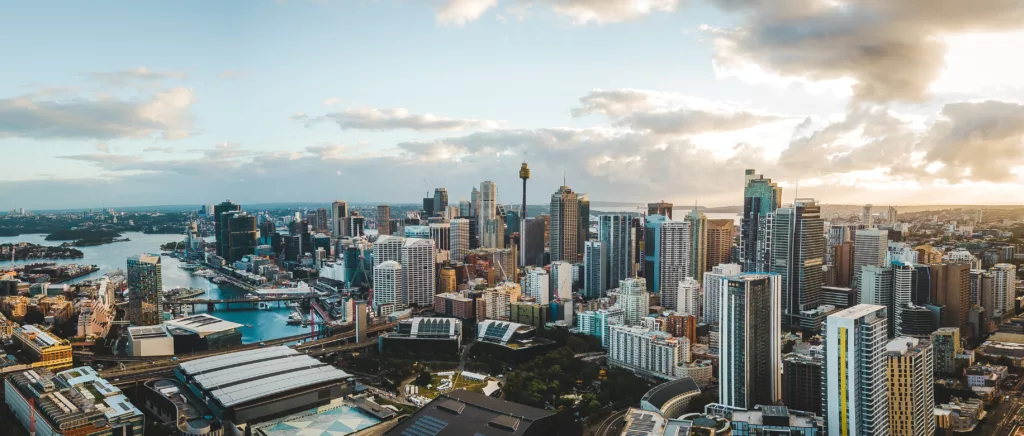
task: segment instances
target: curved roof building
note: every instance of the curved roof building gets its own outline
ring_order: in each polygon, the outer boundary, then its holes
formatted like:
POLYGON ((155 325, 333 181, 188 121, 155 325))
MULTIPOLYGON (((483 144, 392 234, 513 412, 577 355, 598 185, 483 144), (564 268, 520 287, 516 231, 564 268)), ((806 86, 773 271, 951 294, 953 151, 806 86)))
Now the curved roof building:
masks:
POLYGON ((660 384, 648 391, 642 398, 640 404, 642 410, 660 412, 663 416, 669 419, 677 418, 683 414, 692 399, 700 395, 701 391, 694 380, 688 376, 679 379, 660 384))

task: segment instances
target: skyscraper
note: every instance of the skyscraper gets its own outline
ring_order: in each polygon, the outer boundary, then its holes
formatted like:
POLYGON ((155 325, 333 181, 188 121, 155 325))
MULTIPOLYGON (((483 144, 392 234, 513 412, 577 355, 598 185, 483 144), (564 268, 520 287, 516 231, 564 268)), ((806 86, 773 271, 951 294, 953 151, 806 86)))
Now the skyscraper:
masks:
POLYGON ((945 307, 942 313, 941 327, 965 328, 968 324, 968 320, 971 304, 978 304, 971 301, 971 280, 970 265, 966 263, 959 264, 944 263, 932 265, 931 269, 933 277, 935 292, 931 299, 933 304, 945 307))
POLYGON ((432 223, 429 225, 430 239, 434 241, 435 249, 440 250, 450 250, 451 228, 450 223, 432 223))
POLYGON ((523 182, 522 197, 522 204, 519 218, 521 221, 519 228, 520 235, 519 240, 520 266, 525 268, 528 262, 526 246, 526 239, 527 227, 526 223, 528 214, 526 194, 527 192, 527 181, 530 177, 530 170, 525 160, 520 167, 519 176, 523 182))
POLYGON ((482 248, 491 248, 500 249, 504 248, 504 221, 499 217, 484 220, 484 229, 482 233, 483 238, 480 242, 482 248))
POLYGON ((435 188, 434 192, 433 201, 433 212, 438 213, 444 214, 447 210, 448 206, 448 194, 446 188, 435 188))
POLYGON ((639 326, 642 318, 647 315, 650 297, 643 280, 636 278, 629 278, 619 282, 619 295, 615 305, 624 311, 624 321, 627 325, 634 326, 639 326))
POLYGON ((220 216, 222 229, 226 234, 226 240, 223 246, 224 252, 222 256, 227 262, 232 263, 241 259, 245 256, 254 254, 255 247, 258 245, 259 234, 256 222, 256 217, 243 212, 236 212, 226 212, 220 216))
POLYGON ((332 202, 331 210, 332 230, 332 236, 338 238, 346 236, 344 230, 346 227, 346 219, 349 214, 349 208, 347 202, 341 200, 332 202))
POLYGON ((551 264, 551 291, 555 299, 571 299, 572 295, 572 266, 569 262, 563 261, 556 261, 551 264))
POLYGON ((545 220, 540 217, 536 217, 526 220, 524 228, 526 233, 520 237, 523 242, 527 265, 543 266, 542 260, 544 252, 545 240, 544 236, 545 224, 545 220))
POLYGON ((741 273, 741 266, 738 264, 721 264, 712 268, 711 271, 705 274, 703 305, 703 316, 704 322, 710 325, 717 331, 722 309, 721 303, 724 292, 728 284, 727 278, 737 275, 741 273))
POLYGON ((129 301, 127 315, 130 322, 135 326, 157 325, 161 322, 160 313, 162 311, 163 297, 161 256, 152 254, 143 254, 127 258, 127 267, 126 282, 129 294, 129 301))
POLYGON ((888 232, 884 230, 874 229, 859 230, 855 233, 853 272, 853 287, 862 293, 861 275, 863 267, 870 265, 880 267, 885 266, 885 257, 888 246, 888 232))
POLYGON ((671 220, 672 216, 673 204, 662 201, 655 203, 648 203, 648 215, 661 215, 671 220))
POLYGON ((605 271, 608 267, 606 261, 604 242, 592 240, 585 243, 584 260, 584 278, 583 297, 588 299, 604 297, 607 288, 605 271))
POLYGON ((385 236, 378 239, 373 245, 373 263, 374 269, 382 263, 390 260, 398 262, 402 262, 402 248, 405 243, 405 238, 398 236, 385 236))
POLYGON ((993 277, 993 290, 994 302, 997 313, 996 316, 1008 313, 1015 313, 1016 297, 1015 291, 1016 275, 1016 267, 1012 264, 1004 263, 994 264, 990 271, 993 277))
POLYGON ((406 294, 403 287, 404 281, 402 266, 399 262, 391 260, 381 263, 373 268, 374 280, 373 294, 371 303, 374 311, 381 316, 386 316, 388 313, 404 309, 406 306, 406 294))
POLYGON ((551 294, 550 289, 550 274, 542 268, 538 268, 534 267, 527 270, 525 280, 525 285, 523 291, 523 295, 535 298, 535 301, 545 305, 549 303, 551 294))
POLYGON ((435 274, 436 266, 434 259, 434 242, 429 239, 406 239, 401 250, 401 263, 404 280, 404 291, 406 296, 405 300, 407 304, 422 306, 432 306, 436 288, 435 274))
POLYGON ((686 277, 678 283, 678 291, 677 304, 675 310, 684 314, 700 317, 702 312, 701 305, 701 284, 692 277, 686 277))
POLYGON ((926 340, 907 337, 898 337, 886 345, 887 356, 888 405, 890 436, 923 436, 935 434, 935 420, 933 416, 934 403, 934 365, 932 345, 926 340))
POLYGON ((551 221, 550 240, 551 261, 565 260, 571 262, 578 262, 578 244, 580 215, 578 196, 567 186, 562 186, 551 196, 550 207, 551 221))
POLYGON ((471 213, 468 215, 473 217, 478 218, 480 213, 481 207, 481 194, 479 190, 474 186, 471 193, 471 213))
POLYGON ((381 235, 390 235, 390 220, 391 210, 389 205, 386 204, 376 205, 376 218, 378 234, 381 235))
POLYGON ((734 240, 734 220, 730 219, 709 219, 707 222, 707 242, 706 267, 705 271, 710 271, 713 267, 730 262, 730 255, 734 240))
POLYGON ((577 210, 579 221, 577 226, 578 230, 578 235, 576 240, 577 244, 577 260, 572 260, 574 263, 580 261, 584 252, 584 243, 591 239, 590 228, 590 202, 588 194, 584 193, 577 194, 578 204, 577 210))
POLYGON ((745 174, 744 205, 741 223, 740 242, 740 262, 745 272, 770 272, 771 250, 771 238, 769 232, 771 215, 781 206, 782 189, 770 180, 758 174, 752 169, 746 169, 745 174))
POLYGON ((889 421, 886 347, 888 334, 888 317, 884 306, 861 304, 830 315, 826 319, 825 344, 825 415, 830 435, 870 436, 889 434, 889 421))
POLYGON ((679 281, 685 277, 693 277, 690 269, 691 241, 690 224, 684 221, 671 221, 661 215, 652 215, 647 218, 644 244, 645 258, 644 275, 650 291, 658 293, 661 297, 661 303, 663 307, 676 307, 677 288, 679 281))
POLYGON ((358 211, 352 211, 350 215, 345 220, 345 236, 354 238, 364 236, 365 222, 365 217, 361 216, 358 211))
POLYGON ((686 215, 684 220, 690 224, 691 232, 691 244, 690 271, 692 275, 698 282, 703 283, 703 275, 707 268, 708 230, 708 220, 705 214, 696 208, 695 208, 686 215))
POLYGON ((450 236, 449 247, 451 251, 450 256, 453 261, 465 262, 465 258, 469 251, 470 223, 468 219, 462 218, 457 218, 449 222, 450 231, 449 236, 450 236))
POLYGON ((222 257, 226 257, 226 253, 228 245, 228 229, 225 221, 222 221, 222 215, 233 212, 241 212, 241 206, 233 203, 228 199, 223 202, 214 206, 214 210, 216 246, 216 254, 222 257))
MULTIPOLYGON (((497 218, 496 185, 493 181, 485 181, 480 184, 478 207, 476 211, 478 230, 480 237, 480 246, 483 248, 500 248, 496 246, 488 245, 489 242, 494 244, 498 240, 496 235, 489 235, 487 230, 489 221, 497 218)), ((491 231, 495 231, 496 227, 492 224, 491 231)))
POLYGON ((867 204, 863 206, 861 214, 861 221, 867 228, 871 228, 875 224, 873 223, 872 204, 867 204))
POLYGON ((473 205, 471 202, 464 200, 459 200, 459 217, 473 217, 473 205))
POLYGON ((873 265, 867 265, 862 268, 862 274, 861 279, 863 286, 860 292, 860 303, 882 306, 886 308, 887 324, 890 337, 894 337, 894 329, 890 327, 895 324, 895 308, 894 291, 893 287, 895 283, 894 276, 894 269, 890 266, 881 267, 873 265))
POLYGON ((778 208, 774 215, 772 233, 772 256, 771 271, 779 275, 782 283, 783 326, 798 327, 803 317, 800 312, 817 308, 821 303, 820 292, 823 282, 822 269, 825 239, 823 237, 824 223, 820 216, 820 208, 813 199, 797 199, 792 207, 778 208))
POLYGON ((755 405, 774 404, 781 399, 782 392, 781 381, 781 281, 778 275, 746 273, 728 278, 721 297, 722 307, 720 318, 720 389, 720 403, 738 408, 753 409, 755 405))
POLYGON ((633 263, 631 247, 631 216, 623 214, 600 215, 599 220, 598 239, 602 242, 603 268, 603 292, 620 281, 632 276, 633 263))

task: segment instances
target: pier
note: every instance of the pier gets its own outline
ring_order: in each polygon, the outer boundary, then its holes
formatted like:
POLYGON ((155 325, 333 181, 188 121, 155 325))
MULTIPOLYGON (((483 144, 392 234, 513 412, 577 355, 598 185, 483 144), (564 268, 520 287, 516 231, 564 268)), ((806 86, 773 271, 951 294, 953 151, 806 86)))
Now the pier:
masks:
POLYGON ((214 312, 217 304, 225 304, 224 310, 257 310, 260 302, 269 303, 277 302, 279 307, 284 307, 284 303, 294 301, 303 302, 315 299, 315 295, 308 294, 299 296, 263 297, 257 299, 253 298, 204 299, 186 299, 175 301, 165 302, 164 307, 177 307, 179 311, 186 305, 190 305, 194 314, 196 306, 206 305, 208 312, 214 312))

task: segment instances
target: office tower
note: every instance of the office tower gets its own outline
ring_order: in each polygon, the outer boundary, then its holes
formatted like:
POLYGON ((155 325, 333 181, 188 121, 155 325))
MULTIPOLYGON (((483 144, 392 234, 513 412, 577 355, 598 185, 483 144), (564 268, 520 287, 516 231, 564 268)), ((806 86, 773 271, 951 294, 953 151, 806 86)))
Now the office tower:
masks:
POLYGON ((675 310, 684 314, 696 316, 700 316, 702 311, 701 307, 701 285, 697 280, 692 277, 686 277, 678 283, 678 291, 677 304, 675 310))
MULTIPOLYGON (((439 276, 438 281, 438 294, 454 293, 457 289, 457 281, 455 269, 451 265, 446 263, 442 266, 438 272, 439 276)), ((437 303, 435 298, 435 308, 437 303)))
POLYGON ((853 283, 854 257, 854 244, 848 241, 837 245, 833 245, 828 248, 832 260, 830 264, 834 271, 832 283, 826 283, 831 286, 846 287, 852 287, 853 283))
POLYGON ((512 234, 517 233, 521 233, 521 219, 519 210, 507 210, 506 217, 504 221, 506 233, 506 237, 511 237, 512 234))
POLYGON ((579 235, 579 228, 580 217, 578 196, 567 186, 561 186, 558 191, 551 195, 550 208, 551 219, 550 230, 550 252, 552 261, 564 260, 574 262, 578 260, 577 242, 579 235))
POLYGON ((265 221, 259 224, 259 244, 264 245, 271 245, 271 236, 277 232, 275 223, 271 221, 265 221))
MULTIPOLYGON (((886 307, 887 311, 888 321, 887 327, 894 325, 895 313, 894 291, 893 287, 895 282, 893 268, 889 266, 883 267, 872 265, 867 265, 862 268, 862 277, 861 279, 863 286, 860 292, 859 303, 864 304, 877 305, 886 307)), ((890 337, 894 336, 894 329, 889 327, 890 337)))
POLYGON ((827 236, 828 238, 828 242, 830 246, 839 245, 845 242, 853 242, 853 235, 856 231, 856 226, 846 225, 829 225, 827 236))
POLYGON ((346 236, 345 231, 347 223, 346 219, 349 214, 349 208, 347 202, 343 201, 334 201, 331 206, 332 234, 335 238, 340 238, 346 236))
MULTIPOLYGON (((576 252, 579 259, 581 259, 584 252, 584 243, 591 239, 590 210, 590 202, 588 194, 584 193, 578 193, 578 204, 577 211, 579 219, 578 227, 577 246, 576 252)), ((579 260, 573 260, 575 262, 579 260)))
POLYGON ((598 238, 602 245, 603 264, 603 279, 604 291, 620 281, 632 276, 633 263, 631 247, 631 216, 623 214, 600 215, 599 220, 598 238))
POLYGON ((480 246, 483 248, 492 248, 499 249, 504 248, 504 221, 499 217, 484 220, 484 229, 482 233, 483 238, 480 242, 480 246))
POLYGON ((243 212, 230 212, 221 215, 222 225, 227 234, 227 240, 224 246, 224 252, 223 256, 226 262, 231 263, 240 260, 245 256, 254 254, 256 245, 258 245, 259 235, 256 222, 256 217, 243 212))
POLYGON ((361 216, 358 211, 352 211, 350 216, 346 217, 345 236, 353 238, 365 236, 365 217, 361 216))
POLYGON ((645 239, 645 217, 635 217, 631 219, 630 227, 631 231, 630 236, 630 240, 633 265, 631 275, 646 277, 644 269, 645 255, 643 244, 645 239))
POLYGON ((525 160, 520 167, 519 176, 523 182, 521 211, 520 216, 521 221, 520 230, 519 248, 520 256, 520 266, 525 268, 528 262, 528 259, 526 247, 526 238, 527 228, 526 221, 528 216, 526 195, 527 189, 527 181, 530 177, 530 170, 525 160))
MULTIPOLYGON (((480 246, 484 248, 499 248, 488 244, 489 242, 494 243, 498 240, 496 235, 487 235, 488 221, 489 221, 497 218, 496 185, 493 181, 485 181, 480 184, 480 189, 478 193, 478 205, 476 212, 479 240, 480 246)), ((496 230, 496 226, 492 224, 490 228, 492 231, 496 230)))
POLYGON ((934 294, 930 299, 933 304, 944 307, 940 324, 943 327, 965 328, 968 324, 969 313, 972 305, 978 302, 971 300, 971 273, 969 264, 956 264, 943 263, 931 265, 934 294))
POLYGON ((326 232, 330 230, 328 215, 327 209, 323 208, 318 208, 313 214, 313 222, 311 223, 315 229, 319 232, 326 232))
POLYGON ((934 363, 931 344, 926 340, 907 337, 898 337, 886 345, 887 361, 889 429, 892 436, 927 436, 935 434, 935 421, 933 417, 934 401, 933 375, 934 363))
POLYGON ((703 304, 703 318, 704 322, 710 325, 716 326, 720 323, 720 319, 722 307, 721 304, 723 293, 727 286, 727 278, 737 275, 741 273, 741 266, 738 264, 721 264, 712 268, 711 271, 705 274, 703 304))
POLYGON ((132 324, 138 326, 157 325, 161 322, 160 315, 163 304, 162 269, 160 255, 146 254, 128 257, 127 266, 126 283, 129 291, 128 319, 132 324))
POLYGON ((884 306, 861 304, 830 315, 826 319, 825 344, 825 385, 824 409, 830 435, 872 436, 889 434, 888 390, 886 349, 888 333, 888 315, 884 306))
POLYGON ((985 319, 998 318, 1001 314, 1002 305, 997 307, 994 291, 994 278, 991 271, 975 270, 971 270, 971 299, 978 305, 982 307, 985 315, 985 319))
POLYGON ((676 307, 677 288, 680 280, 684 278, 693 276, 690 266, 691 245, 690 224, 684 221, 671 221, 660 215, 652 215, 647 218, 646 224, 644 245, 645 257, 644 276, 651 292, 658 293, 661 297, 661 306, 666 307, 676 307))
POLYGON ((577 312, 577 328, 581 334, 589 335, 598 337, 601 341, 601 346, 605 348, 609 347, 610 329, 610 325, 620 325, 624 323, 624 313, 621 308, 613 307, 612 308, 577 312))
POLYGON ((544 266, 543 260, 544 248, 544 234, 545 220, 539 217, 535 217, 527 220, 524 226, 525 234, 520 236, 523 242, 527 265, 544 266))
POLYGON ((479 190, 474 186, 471 193, 471 212, 469 216, 477 217, 478 219, 480 213, 481 207, 481 195, 479 190))
POLYGON ((796 199, 792 207, 778 208, 774 215, 772 231, 772 262, 770 271, 779 275, 782 285, 783 325, 796 328, 804 317, 801 312, 818 308, 821 303, 820 290, 823 284, 822 268, 825 240, 822 236, 824 232, 824 223, 820 216, 820 208, 813 199, 796 199))
POLYGON ((606 284, 605 272, 608 267, 605 254, 604 242, 591 240, 585 243, 584 260, 584 285, 582 296, 588 299, 604 297, 606 289, 606 284))
POLYGON ((789 409, 809 412, 822 416, 822 376, 823 358, 819 356, 807 356, 793 353, 785 356, 782 363, 783 369, 783 402, 789 409))
POLYGON ((730 252, 733 245, 734 220, 730 219, 709 219, 707 222, 706 266, 705 271, 709 271, 717 265, 729 263, 730 252))
POLYGON ((644 280, 636 278, 629 278, 619 282, 619 294, 615 305, 623 309, 624 315, 624 321, 627 325, 634 326, 639 325, 642 318, 648 314, 650 296, 646 288, 644 280))
POLYGON ((662 201, 655 203, 648 203, 648 215, 660 215, 672 220, 672 214, 673 204, 662 201))
POLYGON ((741 224, 739 254, 742 267, 744 272, 766 272, 770 271, 771 254, 770 217, 781 205, 782 189, 770 180, 758 174, 752 169, 747 169, 745 173, 744 206, 741 224))
POLYGON ((470 220, 463 218, 458 218, 450 221, 449 226, 450 230, 449 237, 450 235, 449 248, 451 251, 451 259, 460 262, 464 262, 466 256, 469 252, 470 220))
POLYGON ((371 298, 372 308, 379 316, 386 316, 388 313, 404 309, 407 305, 406 299, 407 295, 404 291, 404 278, 402 265, 398 262, 392 260, 388 260, 379 264, 373 268, 374 284, 371 298))
POLYGON ((451 250, 451 227, 450 223, 433 223, 429 225, 430 239, 434 241, 435 247, 438 250, 451 250))
POLYGON ((993 289, 994 303, 997 316, 1008 313, 1015 313, 1016 297, 1015 292, 1016 272, 1016 268, 1013 264, 1001 263, 995 265, 990 269, 993 279, 993 289))
POLYGON ((866 266, 874 266, 881 267, 885 266, 885 258, 888 245, 888 232, 884 230, 874 229, 865 229, 857 231, 855 235, 853 273, 853 288, 863 293, 861 279, 862 269, 866 266))
POLYGON ((692 275, 698 282, 703 283, 703 275, 707 268, 708 227, 708 219, 704 213, 695 208, 685 216, 684 220, 690 224, 691 232, 691 243, 690 270, 692 275))
POLYGON ((548 272, 541 268, 530 268, 526 271, 525 284, 523 291, 524 296, 534 297, 535 301, 545 305, 549 303, 550 299, 550 276, 548 272))
POLYGON ((434 192, 433 201, 433 212, 442 214, 446 212, 448 208, 448 194, 446 188, 435 188, 434 192))
POLYGON ((388 204, 376 205, 376 218, 378 234, 381 235, 390 235, 390 220, 391 210, 388 204))
POLYGON ((432 305, 436 287, 435 276, 436 267, 434 255, 434 244, 432 240, 426 239, 407 239, 401 249, 401 263, 403 272, 405 299, 407 305, 428 306, 432 305))
POLYGON ((214 206, 214 210, 216 246, 216 254, 222 257, 226 257, 229 237, 226 221, 222 221, 222 215, 234 212, 241 212, 241 206, 233 203, 228 199, 223 202, 214 206))
POLYGON ((781 280, 776 274, 766 274, 744 273, 728 278, 721 299, 722 308, 719 333, 720 375, 720 403, 738 408, 753 409, 755 405, 774 404, 781 399, 781 280))
POLYGON ((862 209, 860 218, 862 223, 868 228, 873 227, 873 222, 872 205, 866 203, 862 209))
POLYGON ((550 288, 552 292, 553 297, 557 299, 571 299, 572 295, 572 264, 563 261, 552 262, 550 270, 551 282, 550 288))
MULTIPOLYGON (((898 212, 896 208, 892 206, 887 207, 887 218, 890 225, 898 223, 898 212)), ((980 209, 979 212, 980 214, 980 209)))
POLYGON ((385 236, 378 239, 373 245, 373 264, 374 268, 386 261, 392 260, 401 263, 402 259, 402 248, 405 243, 406 238, 398 236, 385 236))
POLYGON ((473 217, 473 205, 471 202, 464 200, 459 200, 459 217, 473 217))
POLYGON ((652 374, 659 378, 671 380, 681 378, 683 363, 690 359, 689 341, 685 338, 675 338, 666 332, 656 331, 641 327, 632 327, 620 325, 611 325, 609 342, 608 361, 610 365, 627 368, 635 371, 652 374))
POLYGON ((957 375, 956 356, 964 352, 961 342, 960 328, 951 327, 942 327, 931 334, 931 341, 933 349, 934 361, 934 371, 939 374, 950 375, 957 375))

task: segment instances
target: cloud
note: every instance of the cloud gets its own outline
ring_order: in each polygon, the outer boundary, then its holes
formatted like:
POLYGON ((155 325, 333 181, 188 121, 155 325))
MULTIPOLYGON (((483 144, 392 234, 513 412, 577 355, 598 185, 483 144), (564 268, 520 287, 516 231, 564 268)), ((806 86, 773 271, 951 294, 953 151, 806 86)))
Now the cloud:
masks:
POLYGON ((144 99, 138 100, 119 99, 110 97, 91 99, 80 97, 53 99, 41 94, 31 94, 10 98, 0 98, 0 137, 16 137, 36 139, 91 139, 106 140, 118 138, 129 138, 136 139, 154 137, 170 140, 185 138, 194 133, 194 117, 190 109, 196 100, 191 90, 186 88, 175 88, 166 91, 156 92, 144 99))
POLYGON ((306 121, 307 126, 323 122, 332 122, 336 124, 343 130, 361 130, 378 131, 401 130, 405 129, 419 131, 449 131, 480 128, 487 129, 496 128, 501 124, 497 121, 468 119, 457 119, 442 117, 431 114, 413 114, 407 109, 402 108, 386 109, 377 109, 364 107, 330 113, 317 117, 309 117, 301 112, 293 114, 290 119, 298 121, 306 121))
POLYGON ((342 101, 338 98, 335 98, 331 97, 333 98, 328 98, 323 101, 323 105, 334 105, 339 103, 342 101))
POLYGON ((1009 182, 1018 178, 1012 171, 1014 167, 1024 165, 1024 105, 1014 102, 992 101, 951 103, 944 106, 937 121, 918 145, 917 151, 924 151, 923 165, 939 163, 943 166, 933 176, 943 178, 951 183, 957 183, 966 180, 1000 182, 1009 182))
POLYGON ((110 153, 110 149, 108 145, 105 143, 96 143, 95 146, 96 150, 105 153, 110 153))
POLYGON ((173 153, 173 148, 169 147, 147 147, 142 150, 145 153, 154 153, 158 152, 163 153, 173 153))
MULTIPOLYGON (((631 20, 657 12, 673 12, 681 0, 518 0, 506 8, 520 16, 526 11, 536 7, 550 10, 556 14, 571 19, 574 24, 599 24, 616 23, 631 20)), ((435 19, 438 24, 460 26, 478 19, 487 11, 498 6, 498 0, 447 0, 436 10, 435 19)), ((498 14, 499 20, 504 17, 498 14)))
POLYGON ((710 30, 714 43, 713 64, 720 75, 787 83, 794 80, 812 83, 851 83, 856 100, 870 102, 921 101, 927 98, 930 84, 936 80, 943 69, 946 47, 941 38, 947 35, 981 30, 991 32, 1024 28, 1024 10, 1018 0, 993 0, 982 2, 966 2, 959 0, 910 0, 892 1, 874 0, 850 2, 814 0, 712 0, 725 10, 741 12, 744 21, 738 27, 710 30))
POLYGON ((236 80, 244 78, 246 75, 244 72, 235 70, 225 70, 217 75, 217 78, 221 79, 230 80, 236 80))
POLYGON ((112 86, 124 86, 142 82, 156 82, 168 79, 184 79, 188 76, 184 72, 166 71, 154 71, 144 67, 140 67, 135 69, 124 70, 109 72, 98 72, 86 73, 84 74, 93 80, 105 83, 112 86))
POLYGON ((320 144, 316 145, 305 147, 306 152, 319 156, 322 159, 335 159, 343 157, 350 149, 342 144, 320 144))

